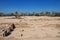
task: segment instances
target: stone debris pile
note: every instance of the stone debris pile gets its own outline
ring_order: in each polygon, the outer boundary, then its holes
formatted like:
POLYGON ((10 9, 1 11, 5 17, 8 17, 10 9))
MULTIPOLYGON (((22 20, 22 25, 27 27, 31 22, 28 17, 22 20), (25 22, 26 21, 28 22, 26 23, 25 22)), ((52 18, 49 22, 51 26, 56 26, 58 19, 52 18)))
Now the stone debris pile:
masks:
POLYGON ((10 33, 14 30, 15 26, 14 24, 9 23, 5 24, 7 23, 0 23, 0 36, 2 37, 9 36, 7 35, 12 34, 10 33))

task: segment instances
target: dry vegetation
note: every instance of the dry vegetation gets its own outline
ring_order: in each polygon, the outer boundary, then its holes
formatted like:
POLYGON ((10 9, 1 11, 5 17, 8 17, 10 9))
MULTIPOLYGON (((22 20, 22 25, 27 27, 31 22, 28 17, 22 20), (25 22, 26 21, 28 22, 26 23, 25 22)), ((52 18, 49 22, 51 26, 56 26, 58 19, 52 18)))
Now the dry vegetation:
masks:
POLYGON ((60 17, 55 17, 41 16, 21 16, 21 18, 19 19, 12 19, 15 17, 13 16, 9 17, 0 17, 0 23, 14 23, 16 27, 14 30, 9 36, 5 37, 0 37, 0 40, 60 40, 60 17))

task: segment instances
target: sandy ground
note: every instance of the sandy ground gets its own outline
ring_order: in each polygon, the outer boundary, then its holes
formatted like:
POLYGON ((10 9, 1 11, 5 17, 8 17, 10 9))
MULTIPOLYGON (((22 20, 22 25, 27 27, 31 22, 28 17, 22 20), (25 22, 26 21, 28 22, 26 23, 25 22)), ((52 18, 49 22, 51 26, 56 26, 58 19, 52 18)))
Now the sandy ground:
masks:
POLYGON ((16 27, 14 30, 9 36, 5 37, 1 38, 3 37, 0 37, 0 40, 60 40, 60 17, 54 17, 40 16, 24 16, 19 19, 15 19, 14 17, 0 17, 0 23, 14 23, 16 27))

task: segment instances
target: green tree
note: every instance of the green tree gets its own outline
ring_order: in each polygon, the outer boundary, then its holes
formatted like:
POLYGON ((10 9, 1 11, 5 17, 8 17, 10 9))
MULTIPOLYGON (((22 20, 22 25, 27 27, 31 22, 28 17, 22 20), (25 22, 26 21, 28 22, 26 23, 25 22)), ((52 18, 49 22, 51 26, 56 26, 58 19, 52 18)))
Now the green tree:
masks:
POLYGON ((4 16, 4 13, 2 12, 0 12, 0 16, 4 16))
POLYGON ((19 18, 20 16, 21 15, 17 12, 15 12, 15 18, 19 18))

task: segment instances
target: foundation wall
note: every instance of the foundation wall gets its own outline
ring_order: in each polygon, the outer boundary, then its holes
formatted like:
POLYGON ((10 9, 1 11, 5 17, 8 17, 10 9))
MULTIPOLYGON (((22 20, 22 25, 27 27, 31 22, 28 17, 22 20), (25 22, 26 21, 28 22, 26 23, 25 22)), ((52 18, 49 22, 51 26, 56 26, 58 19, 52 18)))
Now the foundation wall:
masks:
POLYGON ((4 24, 0 25, 0 37, 4 37, 7 36, 14 30, 15 26, 14 24, 4 24))

